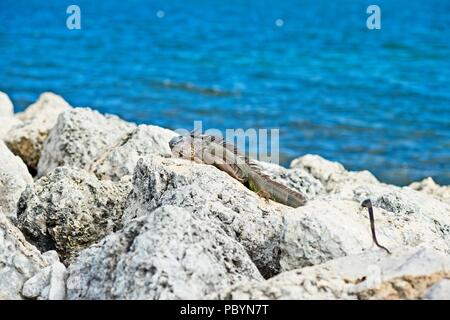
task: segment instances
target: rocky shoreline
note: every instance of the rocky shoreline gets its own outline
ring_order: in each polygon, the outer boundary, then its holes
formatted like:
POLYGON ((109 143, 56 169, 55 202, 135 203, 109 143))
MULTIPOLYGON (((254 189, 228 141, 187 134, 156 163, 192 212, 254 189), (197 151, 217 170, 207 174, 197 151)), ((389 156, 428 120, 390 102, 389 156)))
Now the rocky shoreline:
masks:
POLYGON ((265 172, 275 180, 303 193, 309 198, 307 205, 295 209, 273 202, 267 202, 215 167, 170 157, 168 141, 176 135, 173 131, 150 125, 134 125, 115 116, 103 115, 88 108, 73 108, 62 97, 46 92, 24 112, 15 114, 7 94, 0 94, 0 299, 450 299, 450 186, 438 186, 431 178, 402 187, 380 183, 369 171, 351 172, 338 163, 326 160, 316 155, 304 155, 292 161, 290 168, 261 163, 265 172), (368 197, 373 202, 379 241, 392 251, 391 255, 373 245, 366 211, 359 204, 368 197))

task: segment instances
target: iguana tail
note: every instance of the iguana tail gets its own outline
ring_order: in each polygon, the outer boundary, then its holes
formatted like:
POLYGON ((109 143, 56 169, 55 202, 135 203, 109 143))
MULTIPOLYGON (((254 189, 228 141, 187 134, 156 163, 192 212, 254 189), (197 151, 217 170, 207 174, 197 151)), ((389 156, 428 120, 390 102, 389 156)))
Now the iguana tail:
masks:
POLYGON ((289 188, 279 183, 274 181, 266 175, 259 172, 254 171, 249 174, 249 188, 255 192, 265 191, 269 195, 271 199, 277 202, 296 208, 305 205, 306 201, 305 196, 300 193, 289 188))

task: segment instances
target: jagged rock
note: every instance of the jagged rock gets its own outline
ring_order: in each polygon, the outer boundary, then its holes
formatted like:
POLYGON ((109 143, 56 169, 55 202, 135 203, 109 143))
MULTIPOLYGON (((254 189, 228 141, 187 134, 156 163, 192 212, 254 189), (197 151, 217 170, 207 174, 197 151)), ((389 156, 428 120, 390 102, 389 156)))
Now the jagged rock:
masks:
POLYGON ((22 122, 12 127, 7 133, 4 139, 10 149, 15 154, 21 157, 30 168, 36 169, 43 148, 44 142, 47 138, 50 131, 54 126, 60 113, 71 108, 69 104, 61 97, 52 93, 47 92, 42 94, 39 98, 37 102, 31 105, 22 113, 16 116, 22 122))
POLYGON ((429 177, 419 182, 414 182, 408 186, 416 191, 420 191, 432 196, 433 196, 445 202, 450 204, 450 186, 441 186, 435 183, 433 179, 429 177))
POLYGON ((27 242, 21 232, 8 220, 4 214, 0 211, 0 300, 11 299, 22 299, 21 291, 24 283, 30 278, 47 266, 47 263, 36 248, 27 242))
POLYGON ((112 146, 95 160, 90 166, 90 170, 94 172, 100 179, 109 179, 116 181, 127 175, 133 175, 136 164, 139 159, 147 156, 162 155, 170 154, 169 141, 177 134, 173 131, 169 130, 160 127, 148 125, 140 125, 117 145, 112 146))
MULTIPOLYGON (((124 216, 124 220, 145 214, 160 205, 169 204, 190 208, 200 215, 204 207, 213 208, 217 219, 229 234, 236 235, 235 239, 242 243, 265 276, 278 273, 278 260, 283 271, 313 265, 350 254, 356 254, 372 248, 382 250, 373 246, 366 209, 361 208, 360 203, 372 194, 374 203, 378 238, 382 244, 393 250, 400 245, 416 246, 422 243, 427 243, 437 249, 449 252, 449 236, 445 231, 450 222, 449 208, 446 204, 436 201, 438 207, 432 205, 436 212, 430 212, 425 218, 410 216, 407 205, 413 199, 397 204, 404 211, 393 211, 391 206, 385 206, 377 200, 375 189, 371 192, 352 194, 344 200, 322 197, 308 202, 306 206, 294 209, 282 206, 278 214, 274 212, 274 202, 265 209, 273 222, 264 221, 264 228, 256 227, 256 230, 264 230, 270 241, 256 233, 242 233, 241 229, 250 230, 262 223, 252 202, 262 203, 254 194, 226 175, 216 176, 219 171, 210 166, 200 166, 184 160, 165 159, 159 160, 152 159, 138 165, 134 179, 134 192, 130 195, 129 204, 124 216), (231 208, 237 208, 237 218, 232 210, 233 223, 224 224, 223 215, 231 208), (249 199, 243 199, 235 195, 250 195, 249 199), (262 244, 271 251, 264 251, 262 244), (283 219, 281 225, 277 218, 283 219), (261 262, 258 257, 264 257, 261 262)), ((392 199, 400 199, 405 196, 401 194, 392 199)), ((380 183, 372 188, 384 188, 380 183)))
POLYGON ((266 202, 233 178, 212 166, 196 164, 182 159, 170 159, 168 142, 176 133, 156 126, 136 126, 113 116, 104 116, 90 109, 72 109, 62 97, 46 92, 24 112, 14 116, 12 102, 0 91, 0 138, 8 144, 0 143, 0 299, 65 299, 68 272, 59 257, 71 264, 67 283, 68 297, 72 299, 189 299, 210 297, 228 299, 429 299, 448 298, 450 273, 450 187, 438 185, 430 178, 402 188, 380 183, 369 171, 349 172, 340 164, 310 154, 294 160, 289 170, 273 164, 260 163, 264 172, 278 182, 303 193, 309 199, 305 206, 295 209, 271 201, 266 202), (359 203, 369 198, 373 202, 378 241, 392 251, 391 256, 373 244, 367 211, 359 203), (40 254, 11 223, 16 223, 16 208, 18 208, 18 225, 41 250, 57 249, 40 254), (34 183, 24 163, 33 171, 37 169, 40 179, 34 183))
POLYGON ((304 300, 357 299, 348 293, 350 285, 343 279, 336 274, 311 270, 305 268, 282 273, 265 281, 259 282, 254 281, 252 282, 242 283, 226 289, 220 292, 207 296, 211 299, 228 300, 304 300))
MULTIPOLYGON (((304 207, 297 208, 295 212, 287 213, 283 216, 284 228, 280 245, 280 267, 285 271, 318 264, 347 255, 360 253, 372 247, 372 241, 367 214, 361 210, 358 203, 350 201, 336 201, 331 203, 321 200, 309 201, 304 207)), ((377 211, 377 231, 380 242, 389 247, 396 243, 390 237, 388 242, 385 238, 387 231, 384 224, 380 224, 380 217, 385 218, 377 211)))
POLYGON ((32 277, 25 282, 22 289, 22 295, 26 298, 30 299, 34 299, 38 298, 41 294, 45 287, 47 287, 50 282, 51 270, 51 266, 47 266, 41 270, 32 277))
POLYGON ((124 226, 133 218, 145 215, 161 205, 173 205, 193 211, 195 215, 208 217, 220 226, 231 237, 242 244, 263 275, 267 277, 277 273, 279 269, 279 245, 283 231, 282 219, 283 215, 295 209, 271 201, 268 203, 263 199, 227 174, 210 165, 196 164, 190 161, 179 159, 152 157, 139 162, 135 170, 133 181, 133 190, 128 199, 123 219, 124 226))
POLYGON ((6 93, 0 91, 0 117, 13 117, 14 113, 14 109, 13 104, 9 97, 6 93))
POLYGON ((61 300, 65 299, 66 295, 66 290, 67 270, 63 263, 58 262, 52 265, 52 271, 50 281, 48 288, 48 300, 61 300))
POLYGON ((0 211, 3 211, 7 217, 14 220, 16 217, 16 206, 21 194, 25 189, 27 185, 32 184, 33 180, 26 166, 21 159, 13 154, 0 139, 0 211))
POLYGON ((427 243, 436 249, 450 254, 450 205, 424 193, 413 190, 407 186, 402 188, 390 185, 382 184, 352 184, 348 183, 343 185, 341 192, 334 195, 330 201, 337 199, 349 199, 360 202, 366 199, 370 198, 374 206, 378 216, 386 214, 390 226, 396 228, 388 234, 396 233, 400 233, 404 244, 415 245, 422 243, 427 243))
MULTIPOLYGON (((400 187, 384 184, 349 184, 343 184, 341 192, 332 196, 333 199, 347 199, 360 202, 366 199, 370 198, 374 206, 382 208, 390 212, 426 221, 432 218, 438 221, 447 221, 445 224, 448 225, 448 215, 450 209, 450 205, 427 195, 421 192, 415 191, 408 187, 400 187)), ((450 230, 442 230, 447 236, 450 230)))
POLYGON ((11 151, 23 159, 23 160, 32 170, 36 170, 37 164, 39 160, 43 144, 48 135, 49 131, 54 124, 54 122, 50 121, 45 117, 39 117, 35 119, 24 122, 13 127, 9 130, 4 139, 11 151))
POLYGON ((88 108, 76 108, 61 114, 55 126, 51 131, 45 144, 38 166, 38 176, 40 177, 50 172, 55 168, 59 166, 71 166, 84 169, 88 169, 88 165, 99 158, 103 154, 112 146, 118 145, 136 126, 126 122, 115 116, 108 115, 104 116, 99 113, 88 108))
POLYGON ((64 264, 61 263, 57 252, 53 250, 45 252, 42 255, 49 265, 51 265, 51 271, 50 280, 48 284, 41 292, 40 299, 57 300, 61 300, 65 299, 66 295, 66 290, 67 270, 64 264))
POLYGON ((17 114, 16 117, 23 121, 31 120, 42 115, 43 111, 44 112, 56 120, 58 115, 62 112, 71 108, 70 104, 65 101, 64 98, 58 95, 51 92, 43 92, 40 96, 36 102, 27 107, 25 111, 17 114))
POLYGON ((125 201, 131 188, 131 182, 125 180, 120 183, 114 183, 110 181, 100 181, 93 175, 88 173, 83 170, 65 167, 59 167, 46 176, 41 178, 23 192, 18 204, 18 225, 27 236, 43 251, 56 249, 64 259, 114 231, 119 227, 125 201))
POLYGON ((280 183, 290 188, 298 191, 304 195, 308 200, 313 199, 319 195, 325 193, 324 187, 321 182, 305 170, 298 168, 287 169, 278 165, 270 163, 262 162, 258 162, 259 166, 262 168, 262 172, 266 174, 275 181, 280 183))
POLYGON ((4 140, 8 133, 10 129, 21 124, 22 122, 16 118, 12 117, 6 117, 0 116, 0 140, 4 140))
POLYGON ((368 171, 364 170, 364 171, 355 172, 347 171, 342 164, 335 162, 329 161, 317 155, 309 155, 309 154, 293 160, 290 166, 293 169, 300 169, 307 172, 322 183, 326 192, 331 193, 335 193, 339 192, 342 184, 346 183, 350 184, 359 183, 367 183, 376 184, 380 182, 368 171))
POLYGON ((322 182, 326 188, 329 195, 320 195, 314 200, 309 202, 303 207, 297 209, 295 214, 287 213, 284 217, 285 230, 281 244, 281 258, 280 262, 283 270, 290 270, 301 267, 322 263, 328 260, 351 254, 355 254, 372 246, 367 210, 360 207, 361 202, 370 198, 374 207, 378 238, 382 245, 392 249, 400 245, 416 246, 424 243, 437 250, 450 254, 450 208, 448 204, 406 187, 402 188, 380 183, 362 173, 354 173, 345 171, 339 164, 329 162, 319 157, 313 156, 306 156, 298 159, 293 165, 302 167, 322 182))
MULTIPOLYGON (((208 296, 217 299, 349 299, 360 299, 387 298, 387 296, 378 295, 382 290, 400 279, 423 278, 433 278, 437 280, 442 279, 433 275, 445 273, 450 269, 450 257, 427 247, 420 247, 412 248, 404 247, 390 255, 380 251, 373 251, 332 260, 323 264, 284 272, 266 281, 241 283, 208 296)), ((409 289, 398 287, 396 292, 397 296, 390 295, 390 298, 399 298, 409 289)), ((418 292, 418 298, 424 298, 422 290, 412 287, 410 294, 414 297, 418 292)), ((430 281, 426 283, 430 285, 434 282, 430 281)))
POLYGON ((50 250, 45 252, 41 254, 50 266, 51 265, 55 263, 60 262, 60 259, 58 254, 57 251, 53 250, 50 250))
POLYGON ((12 127, 21 123, 21 121, 14 118, 14 110, 13 105, 7 94, 0 92, 0 140, 3 140, 7 133, 12 127))
POLYGON ((22 294, 25 298, 43 300, 63 300, 66 295, 66 289, 67 271, 65 266, 60 262, 56 251, 51 250, 44 253, 42 255, 49 265, 41 270, 25 282, 22 289, 22 294))
POLYGON ((69 276, 67 282, 68 299, 200 299, 213 292, 242 281, 263 279, 240 244, 229 237, 213 222, 203 219, 188 211, 177 207, 165 206, 147 214, 146 216, 129 221, 121 231, 110 235, 97 244, 81 252, 69 268, 69 276))
POLYGON ((374 189, 372 193, 360 194, 351 200, 343 200, 330 198, 311 201, 304 206, 296 209, 294 213, 286 213, 283 220, 285 227, 280 247, 281 248, 280 263, 283 270, 290 270, 301 267, 319 264, 332 259, 352 254, 356 254, 369 249, 384 252, 374 245, 371 236, 368 214, 366 209, 361 208, 360 203, 372 195, 374 199, 374 212, 377 237, 380 243, 392 251, 396 251, 398 246, 416 246, 424 244, 448 254, 450 253, 450 206, 436 200, 435 206, 430 206, 431 211, 421 212, 419 208, 410 209, 408 205, 413 199, 408 202, 401 202, 406 195, 400 192, 390 198, 385 195, 377 196, 374 189))
POLYGON ((66 267, 59 261, 58 254, 54 250, 43 253, 42 255, 49 265, 41 270, 32 277, 26 281, 22 289, 22 295, 27 298, 31 299, 48 300, 61 300, 65 298, 66 267))

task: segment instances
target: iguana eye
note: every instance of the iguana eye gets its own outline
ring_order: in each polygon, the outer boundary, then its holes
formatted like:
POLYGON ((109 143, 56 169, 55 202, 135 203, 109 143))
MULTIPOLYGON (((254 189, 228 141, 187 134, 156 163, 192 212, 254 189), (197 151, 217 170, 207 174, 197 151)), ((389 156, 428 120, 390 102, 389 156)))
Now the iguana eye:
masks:
POLYGON ((177 137, 173 137, 169 142, 169 147, 172 149, 179 143, 182 141, 183 137, 181 136, 175 136, 177 137))

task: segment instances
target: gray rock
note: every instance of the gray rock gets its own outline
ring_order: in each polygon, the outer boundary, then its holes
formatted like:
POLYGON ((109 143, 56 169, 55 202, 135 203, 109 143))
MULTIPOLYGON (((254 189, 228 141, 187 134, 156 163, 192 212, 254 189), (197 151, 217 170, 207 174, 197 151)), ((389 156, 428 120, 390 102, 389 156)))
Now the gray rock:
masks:
POLYGON ((297 168, 287 169, 278 165, 270 163, 262 162, 258 162, 263 172, 275 181, 280 183, 290 188, 298 191, 304 195, 308 200, 316 198, 317 196, 325 193, 324 187, 320 181, 314 177, 308 172, 301 168, 297 168))
POLYGON ((45 92, 40 95, 38 100, 34 103, 27 107, 26 111, 16 114, 17 118, 23 121, 31 120, 42 116, 42 112, 49 116, 56 120, 58 115, 63 111, 70 109, 71 107, 64 99, 64 98, 51 92, 45 92))
POLYGON ((37 180, 33 186, 29 186, 23 193, 18 204, 18 225, 29 238, 43 251, 56 249, 65 260, 77 251, 86 247, 115 230, 119 227, 125 201, 131 188, 130 180, 119 183, 114 183, 110 181, 100 181, 93 175, 82 170, 65 167, 60 167, 41 179, 37 180))
MULTIPOLYGON (((241 283, 211 295, 210 298, 221 299, 350 299, 391 298, 398 298, 404 288, 397 288, 397 292, 388 296, 382 294, 383 289, 387 287, 392 288, 389 284, 404 278, 413 279, 448 271, 450 267, 450 258, 432 249, 424 247, 418 247, 412 248, 404 247, 390 255, 388 255, 380 251, 373 251, 332 260, 323 264, 284 272, 266 281, 241 283)), ((409 292, 413 297, 416 293, 420 296, 421 292, 409 292)), ((413 287, 409 288, 413 291, 418 289, 413 287)))
POLYGON ((4 143, 0 139, 0 210, 9 218, 14 220, 16 217, 16 207, 21 194, 28 185, 33 183, 33 180, 26 166, 20 158, 16 156, 8 149, 4 143))
POLYGON ((375 184, 379 183, 377 179, 368 171, 353 172, 345 170, 342 164, 335 162, 329 161, 317 155, 309 155, 309 154, 293 160, 290 165, 292 169, 300 169, 306 171, 321 182, 326 192, 331 193, 335 193, 339 192, 342 184, 368 183, 375 184))
POLYGON ((14 109, 13 104, 10 99, 6 93, 0 91, 0 117, 13 117, 14 113, 14 109))
MULTIPOLYGON (((427 222, 431 218, 440 221, 445 221, 450 209, 450 205, 420 192, 413 190, 408 187, 397 187, 392 185, 380 184, 345 184, 340 193, 333 196, 333 198, 346 199, 351 199, 360 202, 366 199, 370 198, 374 206, 380 207, 392 213, 403 215, 412 219, 416 218, 427 222)), ((449 234, 444 229, 445 235, 449 234)))
POLYGON ((399 229, 408 228, 410 231, 406 234, 402 234, 402 237, 411 245, 422 243, 427 243, 439 250, 449 253, 450 235, 450 205, 426 194, 411 189, 407 187, 402 188, 390 185, 380 184, 345 184, 340 193, 335 195, 334 198, 345 199, 350 199, 360 202, 369 197, 375 207, 383 209, 390 216, 389 223, 399 229), (413 225, 415 229, 411 229, 413 225))
POLYGON ((8 133, 10 129, 21 124, 22 122, 19 120, 13 117, 8 117, 0 116, 0 140, 4 140, 8 133))
POLYGON ((44 143, 48 136, 50 131, 54 126, 60 113, 71 108, 67 102, 63 98, 52 93, 43 93, 37 102, 31 105, 22 113, 17 116, 22 122, 12 127, 7 133, 4 139, 10 149, 17 155, 21 157, 30 168, 36 169, 40 158, 44 143))
POLYGON ((101 180, 108 179, 115 181, 119 180, 123 177, 129 175, 133 175, 136 164, 140 158, 157 155, 165 155, 170 154, 169 142, 176 134, 176 132, 155 126, 147 125, 140 125, 123 140, 117 145, 112 146, 95 160, 90 166, 89 170, 95 173, 101 180))
MULTIPOLYGON (((22 290, 22 294, 25 298, 43 300, 62 300, 65 298, 66 286, 65 281, 66 283, 67 273, 66 268, 59 260, 52 263, 52 264, 42 269, 32 277, 25 282, 22 290)), ((54 258, 55 251, 50 251, 54 253, 50 256, 52 261, 54 258)))
POLYGON ((343 299, 356 300, 355 296, 348 293, 350 286, 345 280, 337 275, 330 272, 309 270, 305 268, 282 273, 265 281, 259 282, 256 281, 239 284, 208 296, 209 299, 230 300, 320 300, 343 299))
POLYGON ((301 267, 319 264, 342 256, 356 254, 368 249, 384 252, 373 244, 371 236, 369 220, 367 210, 360 207, 360 203, 370 195, 374 197, 374 212, 377 237, 380 243, 392 251, 396 251, 398 246, 416 246, 424 244, 448 254, 450 253, 450 208, 445 204, 436 200, 435 206, 431 203, 433 199, 427 202, 429 207, 434 209, 425 212, 415 211, 410 211, 409 204, 418 204, 421 200, 410 199, 409 201, 404 201, 408 191, 400 192, 395 196, 378 198, 375 190, 371 192, 357 197, 357 201, 343 200, 330 198, 311 201, 304 206, 296 209, 295 213, 285 213, 284 218, 285 227, 282 241, 280 245, 281 251, 280 263, 283 270, 291 270, 301 267), (398 205, 394 205, 396 200, 398 205))
MULTIPOLYGON (((343 256, 360 253, 372 247, 372 240, 369 225, 369 220, 366 215, 360 208, 358 203, 349 201, 339 201, 329 202, 321 200, 309 201, 304 207, 297 208, 295 212, 287 213, 283 216, 284 228, 280 245, 280 267, 285 271, 318 264, 343 256)), ((387 241, 385 237, 387 232, 384 225, 379 222, 381 214, 377 212, 377 227, 378 239, 383 245, 390 247, 396 243, 394 239, 387 241)))
POLYGON ((46 260, 49 265, 51 265, 55 263, 60 262, 59 256, 56 250, 50 250, 43 253, 42 252, 42 257, 46 260))
POLYGON ((193 211, 195 215, 207 217, 216 223, 231 237, 242 244, 263 275, 267 277, 277 273, 279 269, 279 245, 283 231, 282 216, 295 209, 270 201, 266 202, 253 192, 224 172, 209 165, 197 164, 181 159, 153 157, 139 162, 134 173, 133 184, 133 190, 128 199, 123 219, 124 226, 133 218, 146 215, 157 207, 165 205, 173 205, 193 211))
POLYGON ((57 262, 52 265, 52 271, 50 281, 48 297, 49 300, 61 300, 65 299, 66 295, 66 289, 67 271, 65 266, 61 262, 57 262))
POLYGON ((43 292, 44 288, 47 287, 50 282, 52 268, 53 267, 49 266, 42 269, 32 277, 25 282, 22 290, 22 294, 25 298, 32 299, 36 299, 41 296, 41 292, 43 292))
POLYGON ((340 164, 327 161, 317 156, 307 156, 300 158, 293 162, 292 166, 306 170, 324 184, 327 195, 319 194, 313 201, 309 201, 304 207, 298 208, 295 214, 288 213, 284 217, 285 228, 281 245, 281 264, 284 270, 290 270, 301 267, 313 265, 343 256, 358 253, 373 247, 369 226, 367 210, 360 207, 360 202, 370 198, 374 207, 378 238, 381 244, 393 250, 398 246, 414 246, 425 244, 450 255, 450 206, 424 193, 418 192, 406 187, 402 188, 380 183, 369 174, 362 172, 348 172, 340 164))
POLYGON ((444 279, 433 285, 425 294, 423 298, 423 299, 428 300, 450 300, 450 278, 446 279, 444 279))
POLYGON ((45 144, 38 166, 38 176, 40 177, 47 174, 57 167, 62 166, 70 166, 84 169, 88 169, 89 165, 107 151, 111 146, 118 145, 136 126, 126 122, 115 116, 108 115, 104 116, 99 113, 88 108, 77 108, 68 111, 61 114, 55 126, 51 131, 45 144))
POLYGON ((21 291, 25 282, 39 272, 43 268, 47 267, 47 263, 42 257, 37 249, 26 241, 22 233, 0 212, 0 300, 11 299, 22 299, 21 291))
POLYGON ((100 242, 83 251, 69 267, 69 276, 67 282, 68 299, 200 299, 213 292, 242 281, 263 279, 245 252, 241 245, 229 237, 215 223, 198 217, 193 213, 177 207, 166 206, 149 213, 145 216, 128 222, 124 229, 107 237, 100 242))
POLYGON ((445 202, 450 204, 450 186, 441 186, 435 183, 433 179, 429 177, 419 182, 413 182, 408 186, 414 190, 423 192, 427 194, 435 197, 445 202))

